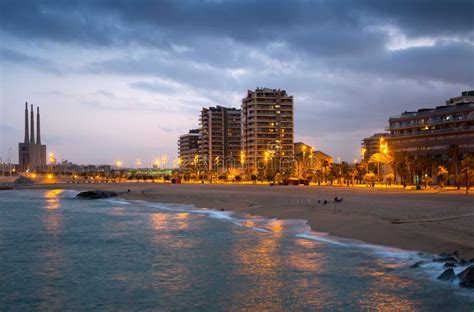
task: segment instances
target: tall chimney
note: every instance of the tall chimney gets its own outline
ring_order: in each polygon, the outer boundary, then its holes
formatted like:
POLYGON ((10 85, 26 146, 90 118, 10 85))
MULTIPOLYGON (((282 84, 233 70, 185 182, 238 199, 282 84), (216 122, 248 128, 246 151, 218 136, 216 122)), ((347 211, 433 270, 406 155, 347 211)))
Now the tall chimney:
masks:
POLYGON ((37 144, 41 144, 40 129, 40 118, 39 107, 37 107, 37 137, 36 142, 37 144))
POLYGON ((30 143, 35 144, 34 129, 34 113, 33 106, 31 103, 31 120, 30 131, 31 129, 30 136, 30 143))
POLYGON ((27 144, 29 143, 29 128, 28 115, 28 111, 27 102, 25 102, 25 130, 24 143, 27 144))

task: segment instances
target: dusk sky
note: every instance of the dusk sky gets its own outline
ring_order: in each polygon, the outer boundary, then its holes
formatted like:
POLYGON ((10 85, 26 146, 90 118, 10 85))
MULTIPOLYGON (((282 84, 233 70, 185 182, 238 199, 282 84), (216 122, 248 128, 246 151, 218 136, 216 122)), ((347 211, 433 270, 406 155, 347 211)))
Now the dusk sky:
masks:
POLYGON ((361 139, 384 129, 388 124, 388 117, 405 111, 440 105, 447 99, 474 88, 474 1, 182 1, 19 1, 1 0, 0 5, 0 155, 5 162, 11 146, 13 163, 18 161, 18 144, 23 138, 25 101, 41 107, 42 141, 60 158, 82 164, 111 164, 119 158, 130 167, 138 157, 146 164, 162 154, 176 157, 178 136, 197 126, 201 107, 218 105, 238 107, 247 90, 264 87, 284 89, 295 98, 295 142, 303 141, 333 156, 352 161, 359 153, 361 139))

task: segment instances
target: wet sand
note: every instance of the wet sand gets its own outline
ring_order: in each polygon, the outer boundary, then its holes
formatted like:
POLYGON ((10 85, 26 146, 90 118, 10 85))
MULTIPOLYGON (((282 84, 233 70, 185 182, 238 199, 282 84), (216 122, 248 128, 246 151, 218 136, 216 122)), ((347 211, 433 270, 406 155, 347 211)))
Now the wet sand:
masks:
POLYGON ((251 214, 282 219, 305 219, 314 231, 325 232, 335 236, 350 238, 381 245, 435 253, 459 251, 461 258, 474 258, 474 195, 467 196, 460 192, 412 191, 389 189, 376 189, 360 187, 320 187, 251 185, 207 184, 183 184, 179 185, 143 183, 123 183, 119 184, 79 184, 38 185, 33 188, 69 188, 78 190, 91 189, 100 189, 124 192, 121 197, 128 199, 136 199, 164 203, 191 204, 201 208, 211 208, 247 212, 251 214), (337 203, 333 202, 336 196, 344 201, 337 203), (323 205, 324 200, 329 204, 323 205), (129 188, 131 193, 126 193, 129 188))

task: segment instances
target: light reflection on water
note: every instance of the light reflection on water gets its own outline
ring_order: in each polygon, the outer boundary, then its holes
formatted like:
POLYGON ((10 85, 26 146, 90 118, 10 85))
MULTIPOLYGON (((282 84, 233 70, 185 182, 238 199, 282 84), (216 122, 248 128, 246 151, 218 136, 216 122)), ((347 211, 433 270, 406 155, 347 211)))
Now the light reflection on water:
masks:
POLYGON ((406 263, 390 261, 355 247, 340 247, 321 242, 294 237, 295 223, 251 217, 239 223, 212 219, 203 214, 179 211, 161 211, 144 204, 123 205, 101 201, 65 200, 63 191, 55 191, 23 193, 15 200, 3 203, 0 195, 0 228, 0 279, 9 280, 8 284, 0 283, 0 309, 6 305, 14 310, 155 310, 159 311, 178 310, 237 311, 364 310, 465 310, 474 304, 471 297, 459 296, 455 288, 435 283, 406 269, 406 263))
POLYGON ((65 190, 56 189, 54 190, 50 190, 45 192, 44 196, 45 200, 45 210, 43 214, 43 223, 47 231, 52 234, 57 235, 59 234, 61 226, 61 217, 62 213, 57 211, 57 210, 61 208, 61 200, 60 195, 65 190))

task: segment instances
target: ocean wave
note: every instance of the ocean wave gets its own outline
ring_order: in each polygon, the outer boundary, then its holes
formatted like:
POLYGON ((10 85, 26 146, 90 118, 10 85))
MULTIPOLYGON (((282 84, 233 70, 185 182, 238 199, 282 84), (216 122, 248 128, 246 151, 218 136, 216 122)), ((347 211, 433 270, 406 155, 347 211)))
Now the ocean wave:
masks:
MULTIPOLYGON (((367 243, 362 241, 332 236, 328 233, 318 232, 311 229, 306 220, 296 219, 280 219, 261 217, 242 212, 226 211, 204 208, 197 208, 192 205, 166 204, 162 203, 154 203, 138 200, 132 203, 141 204, 161 210, 173 212, 184 212, 203 215, 218 220, 231 223, 235 225, 271 235, 275 231, 274 226, 277 221, 279 229, 278 232, 283 232, 289 237, 293 237, 299 239, 306 239, 337 247, 350 248, 367 252, 382 259, 388 264, 399 264, 402 269, 410 270, 411 275, 421 275, 439 283, 450 284, 457 287, 457 281, 447 282, 437 280, 437 277, 445 270, 444 263, 432 261, 435 256, 432 254, 367 243), (416 270, 409 266, 418 262, 419 264, 416 270)), ((467 265, 453 268, 457 275, 468 266, 467 265)), ((470 295, 474 295, 472 292, 466 292, 470 295)))

